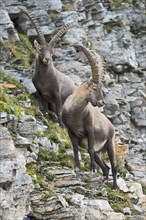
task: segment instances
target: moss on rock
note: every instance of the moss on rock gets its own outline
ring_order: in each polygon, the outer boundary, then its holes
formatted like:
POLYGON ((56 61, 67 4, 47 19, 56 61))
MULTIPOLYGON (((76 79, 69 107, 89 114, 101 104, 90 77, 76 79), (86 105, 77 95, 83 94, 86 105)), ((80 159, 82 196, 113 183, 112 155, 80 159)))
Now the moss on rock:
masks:
POLYGON ((106 186, 105 187, 107 191, 107 194, 108 200, 111 206, 115 212, 122 212, 120 211, 124 209, 122 208, 128 207, 132 207, 131 204, 132 204, 129 197, 123 192, 122 192, 119 190, 112 190, 110 187, 106 186))
POLYGON ((11 114, 18 115, 19 117, 23 117, 24 114, 30 114, 34 116, 38 113, 38 109, 39 110, 37 106, 33 106, 32 103, 32 98, 25 87, 17 81, 8 76, 2 71, 0 71, 0 82, 1 86, 0 91, 0 107, 1 111, 11 114), (15 89, 12 89, 8 87, 3 87, 3 84, 9 84, 9 83, 13 84, 16 86, 15 89), (28 102, 30 103, 30 107, 26 106, 25 103, 28 102))
POLYGON ((5 43, 1 43, 0 45, 1 49, 3 47, 9 48, 11 52, 12 56, 10 60, 10 64, 19 65, 21 65, 24 69, 28 69, 30 65, 34 60, 35 55, 35 51, 32 46, 28 39, 28 38, 21 34, 19 34, 20 41, 14 42, 10 42, 10 41, 5 43))

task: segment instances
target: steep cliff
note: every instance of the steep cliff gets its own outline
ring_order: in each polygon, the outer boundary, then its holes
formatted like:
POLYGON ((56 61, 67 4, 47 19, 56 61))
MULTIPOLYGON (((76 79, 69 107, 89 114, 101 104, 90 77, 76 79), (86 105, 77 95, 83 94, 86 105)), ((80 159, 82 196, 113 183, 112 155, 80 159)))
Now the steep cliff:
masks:
POLYGON ((1 131, 1 168, 0 172, 1 208, 0 217, 4 220, 24 220, 29 216, 31 220, 44 219, 108 219, 114 220, 125 219, 144 219, 144 196, 142 190, 144 186, 144 168, 145 164, 144 157, 146 119, 145 114, 146 109, 145 102, 146 62, 145 43, 146 22, 144 18, 144 1, 114 1, 62 0, 58 0, 26 1, 1 1, 0 18, 1 35, 0 39, 1 59, 0 85, 1 93, 0 107, 1 131), (70 44, 75 43, 81 43, 97 51, 104 57, 106 64, 106 72, 104 80, 105 107, 101 109, 112 122, 116 129, 116 141, 117 151, 120 156, 117 159, 120 172, 119 182, 120 190, 116 192, 112 192, 109 187, 102 185, 100 170, 90 178, 88 163, 89 159, 86 151, 81 152, 82 172, 76 174, 73 170, 73 155, 70 142, 66 132, 61 130, 56 123, 54 115, 46 120, 38 108, 38 103, 31 94, 35 92, 31 79, 31 74, 34 68, 34 58, 35 52, 30 43, 37 38, 36 33, 29 19, 21 13, 21 8, 29 8, 38 20, 46 39, 50 40, 54 33, 63 25, 69 22, 79 23, 80 27, 69 30, 56 47, 54 58, 56 67, 68 75, 78 84, 90 77, 90 68, 83 54, 77 54, 70 44), (8 83, 13 84, 8 87, 8 83))

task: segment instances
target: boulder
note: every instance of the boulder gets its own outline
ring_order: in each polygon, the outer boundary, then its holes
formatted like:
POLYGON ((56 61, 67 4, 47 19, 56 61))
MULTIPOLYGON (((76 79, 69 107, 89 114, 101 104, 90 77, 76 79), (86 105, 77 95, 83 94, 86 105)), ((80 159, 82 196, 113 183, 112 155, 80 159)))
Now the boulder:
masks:
POLYGON ((0 158, 1 162, 0 181, 1 208, 2 218, 4 220, 18 219, 23 220, 28 210, 27 211, 28 205, 28 198, 30 193, 33 189, 33 186, 32 181, 30 177, 26 172, 26 168, 25 167, 26 161, 24 156, 18 152, 14 145, 14 143, 10 134, 7 128, 1 126, 0 128, 1 132, 1 151, 0 158))
POLYGON ((0 31, 1 35, 0 37, 0 41, 4 42, 5 41, 11 41, 16 42, 14 41, 19 41, 19 37, 14 27, 14 25, 10 18, 8 13, 6 9, 0 9, 0 31))

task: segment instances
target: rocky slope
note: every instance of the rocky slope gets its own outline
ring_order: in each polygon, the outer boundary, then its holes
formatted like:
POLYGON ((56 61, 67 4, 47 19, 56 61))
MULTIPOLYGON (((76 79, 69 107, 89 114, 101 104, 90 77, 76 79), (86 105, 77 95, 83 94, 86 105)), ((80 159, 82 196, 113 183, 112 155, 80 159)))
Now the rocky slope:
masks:
POLYGON ((61 0, 37 1, 9 1, 2 1, 0 12, 1 42, 0 46, 1 52, 0 92, 1 98, 0 104, 1 134, 1 176, 0 180, 1 200, 0 218, 4 220, 45 219, 108 219, 114 220, 127 219, 144 219, 144 195, 142 189, 144 185, 144 156, 146 119, 145 118, 145 80, 146 76, 145 49, 145 34, 144 1, 111 1, 107 2, 101 1, 67 1, 61 0), (58 45, 54 57, 56 66, 71 77, 78 84, 90 77, 90 68, 85 58, 81 53, 77 54, 69 44, 74 43, 81 43, 99 52, 104 58, 106 62, 106 72, 104 80, 104 90, 106 105, 102 111, 110 118, 116 129, 116 139, 117 151, 120 156, 117 159, 120 173, 119 180, 120 191, 111 191, 110 187, 102 185, 102 178, 100 170, 94 175, 90 174, 88 164, 89 159, 87 152, 81 151, 80 156, 82 163, 82 172, 76 173, 73 169, 73 155, 70 142, 66 132, 61 130, 55 122, 54 116, 46 120, 38 108, 38 104, 31 95, 35 90, 31 82, 31 74, 33 70, 34 56, 35 52, 25 36, 29 37, 31 42, 36 38, 36 34, 29 20, 21 12, 21 8, 30 8, 39 22, 43 32, 48 41, 57 29, 68 22, 75 22, 80 24, 80 28, 73 28, 66 34, 58 45), (16 86, 5 86, 4 83, 11 83, 16 86), (23 83, 28 90, 24 88, 23 83))

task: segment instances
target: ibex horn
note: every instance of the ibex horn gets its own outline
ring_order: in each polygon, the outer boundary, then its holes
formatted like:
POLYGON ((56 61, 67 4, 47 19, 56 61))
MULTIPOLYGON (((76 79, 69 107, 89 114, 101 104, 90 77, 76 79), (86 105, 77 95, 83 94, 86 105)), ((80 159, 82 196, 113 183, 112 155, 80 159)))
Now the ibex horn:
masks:
POLYGON ((47 44, 44 36, 43 33, 42 33, 38 22, 31 13, 32 12, 30 12, 27 10, 23 10, 23 14, 24 12, 29 18, 33 24, 38 35, 39 39, 41 45, 46 45, 47 44))
POLYGON ((91 66, 92 74, 92 76, 93 82, 98 83, 100 81, 101 81, 102 76, 104 72, 103 60, 102 59, 100 55, 96 53, 85 48, 84 46, 80 45, 72 45, 76 48, 80 49, 86 56, 91 66), (96 57, 96 59, 93 58, 93 53, 96 57))
POLYGON ((49 43, 49 45, 52 49, 54 47, 57 42, 58 41, 59 41, 63 34, 65 34, 68 30, 69 29, 73 27, 77 27, 78 26, 74 23, 69 23, 67 24, 59 30, 51 40, 49 43))

